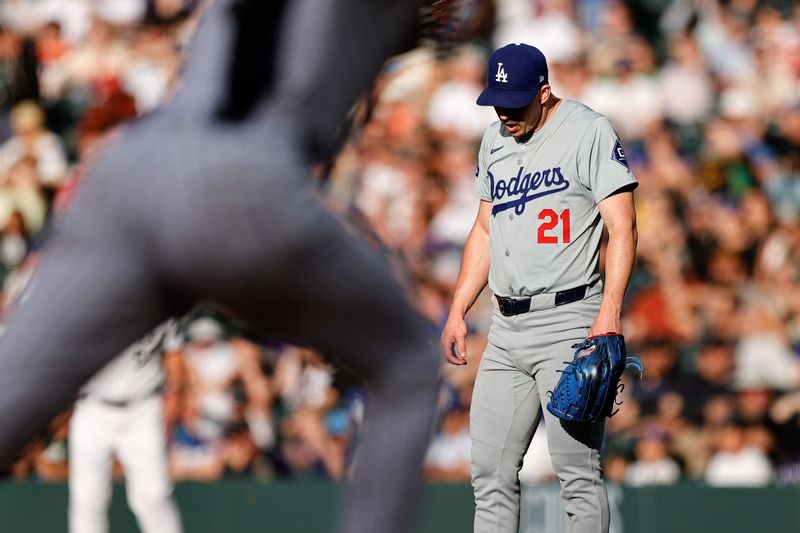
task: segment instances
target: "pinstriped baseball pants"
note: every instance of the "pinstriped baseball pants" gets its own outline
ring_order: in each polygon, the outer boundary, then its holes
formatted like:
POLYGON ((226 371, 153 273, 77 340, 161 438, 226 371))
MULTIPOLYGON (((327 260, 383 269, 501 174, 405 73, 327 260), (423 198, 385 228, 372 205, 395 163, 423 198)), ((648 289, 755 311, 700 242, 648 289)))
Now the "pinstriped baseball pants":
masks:
POLYGON ((285 139, 263 147, 264 131, 251 132, 244 128, 183 128, 146 119, 130 128, 96 161, 63 219, 57 224, 26 298, 13 312, 0 345, 0 461, 9 460, 55 413, 71 404, 81 385, 109 360, 170 315, 181 313, 200 298, 218 302, 277 338, 310 343, 355 371, 370 384, 363 438, 356 453, 356 473, 342 518, 341 531, 365 533, 405 531, 401 525, 408 522, 435 410, 439 362, 434 328, 415 311, 380 255, 342 226, 320 203, 295 148, 285 139), (165 131, 174 137, 167 144, 165 131))
POLYGON ((193 43, 178 92, 168 108, 134 123, 94 162, 66 215, 58 222, 28 294, 12 314, 0 343, 0 463, 9 460, 55 413, 71 404, 81 385, 113 357, 168 316, 182 313, 200 299, 221 303, 266 332, 285 340, 310 343, 359 374, 370 387, 362 439, 355 455, 355 477, 348 487, 339 529, 351 533, 400 533, 409 522, 435 411, 439 358, 434 328, 416 312, 380 255, 351 233, 321 205, 311 185, 307 159, 312 146, 326 154, 333 134, 360 92, 366 89, 387 57, 413 41, 418 3, 387 0, 296 0, 288 3, 284 20, 252 20, 249 29, 257 34, 249 50, 251 62, 240 66, 245 90, 270 64, 274 79, 248 98, 231 89, 236 37, 248 34, 233 16, 237 4, 255 6, 265 19, 276 9, 259 9, 266 3, 217 0, 207 13, 193 43), (218 113, 226 99, 253 104, 239 121, 220 121, 218 113))
POLYGON ((182 312, 199 299, 210 299, 236 311, 243 318, 276 337, 312 344, 357 372, 371 384, 362 441, 356 454, 356 474, 343 518, 343 532, 400 532, 409 515, 435 410, 439 360, 433 328, 415 311, 378 254, 354 236, 320 204, 290 147, 273 145, 269 150, 255 150, 251 138, 230 132, 217 138, 187 131, 167 146, 162 135, 145 121, 143 130, 134 127, 97 161, 43 254, 43 261, 24 302, 14 310, 0 345, 0 461, 10 459, 50 418, 73 401, 81 385, 114 356, 170 315, 182 312))
POLYGON ((472 480, 476 504, 474 533, 518 533, 520 511, 520 484, 518 475, 522 462, 540 418, 544 416, 549 448, 554 469, 561 484, 562 500, 569 519, 570 533, 607 533, 609 526, 609 508, 600 465, 600 451, 605 423, 583 424, 563 422, 543 408, 548 400, 547 393, 555 387, 565 362, 572 359, 572 345, 584 339, 600 305, 602 287, 598 283, 583 300, 555 307, 552 295, 534 295, 530 312, 510 317, 501 316, 496 304, 486 350, 481 361, 473 395, 470 424, 472 441, 472 480))

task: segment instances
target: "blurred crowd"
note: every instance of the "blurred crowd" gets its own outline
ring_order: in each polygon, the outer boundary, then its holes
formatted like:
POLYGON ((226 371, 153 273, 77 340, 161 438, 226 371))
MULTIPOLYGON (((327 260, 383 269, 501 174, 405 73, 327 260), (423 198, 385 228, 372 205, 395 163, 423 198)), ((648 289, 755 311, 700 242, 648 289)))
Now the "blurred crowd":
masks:
MULTIPOLYGON (((623 326, 630 352, 641 357, 647 371, 641 381, 626 376, 622 410, 607 422, 605 477, 634 485, 667 484, 690 479, 722 486, 800 483, 800 9, 790 0, 475 0, 463 2, 474 38, 447 53, 426 44, 389 62, 370 94, 359 103, 339 157, 320 167, 321 186, 332 202, 391 256, 399 277, 436 328, 445 320, 465 241, 480 202, 472 190, 481 131, 496 118, 493 111, 473 104, 484 83, 486 58, 494 46, 523 41, 541 48, 549 60, 551 85, 557 96, 578 100, 613 119, 640 185, 635 194, 639 229, 638 257, 627 295, 623 326)), ((0 3, 0 267, 5 309, 32 264, 52 218, 66 203, 85 166, 122 121, 151 111, 168 99, 196 19, 197 2, 186 0, 5 0, 0 3)), ((203 314, 185 322, 183 346, 165 359, 168 370, 166 398, 171 473, 177 479, 213 480, 229 475, 342 477, 351 463, 348 455, 364 406, 363 392, 311 349, 248 340, 222 316, 203 314)), ((443 367, 442 416, 425 464, 428 480, 469 480, 469 409, 471 390, 490 320, 491 301, 485 293, 469 314, 468 367, 443 367)), ((66 475, 66 415, 55 419, 45 440, 34 444, 14 475, 58 479, 66 475)), ((521 477, 531 482, 553 479, 543 433, 539 432, 525 461, 521 477)))

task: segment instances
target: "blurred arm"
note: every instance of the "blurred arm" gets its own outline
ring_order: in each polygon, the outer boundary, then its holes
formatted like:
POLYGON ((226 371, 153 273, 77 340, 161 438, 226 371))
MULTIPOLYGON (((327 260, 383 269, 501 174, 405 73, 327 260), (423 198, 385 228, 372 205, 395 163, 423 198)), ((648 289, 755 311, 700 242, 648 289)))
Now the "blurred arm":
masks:
POLYGON ((288 7, 282 33, 282 46, 278 60, 276 98, 298 124, 314 126, 303 130, 313 157, 325 157, 335 148, 332 144, 337 131, 358 97, 368 89, 388 58, 412 48, 417 41, 419 0, 337 0, 326 2, 315 0, 297 0, 288 7))

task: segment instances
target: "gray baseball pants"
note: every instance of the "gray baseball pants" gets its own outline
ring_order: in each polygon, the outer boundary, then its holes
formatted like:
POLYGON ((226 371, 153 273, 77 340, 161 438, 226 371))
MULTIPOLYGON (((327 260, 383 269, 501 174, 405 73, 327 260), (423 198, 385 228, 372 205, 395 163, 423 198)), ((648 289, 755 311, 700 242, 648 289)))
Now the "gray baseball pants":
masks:
POLYGON ((571 346, 585 338, 600 306, 602 283, 590 289, 583 300, 555 307, 553 294, 535 295, 529 313, 508 317, 501 315, 496 304, 486 350, 480 365, 471 405, 472 479, 476 503, 474 533, 518 533, 520 511, 520 484, 518 474, 540 417, 544 416, 549 448, 554 469, 560 482, 563 503, 569 518, 570 533, 607 533, 609 528, 609 508, 600 465, 600 451, 605 423, 581 424, 563 422, 544 409, 548 400, 547 391, 554 389, 566 361, 571 360, 574 351, 571 346))
POLYGON ((267 333, 285 340, 309 343, 364 378, 370 393, 352 481, 348 487, 338 530, 350 533, 400 533, 411 522, 423 458, 430 436, 436 403, 439 361, 435 330, 413 307, 381 256, 322 206, 309 178, 307 132, 330 132, 406 30, 415 21, 416 7, 413 2, 338 1, 317 12, 312 1, 299 2, 289 18, 314 27, 320 17, 334 11, 330 31, 284 31, 282 39, 310 41, 279 48, 283 84, 240 121, 219 121, 216 111, 227 90, 233 26, 230 16, 231 0, 220 0, 212 7, 198 33, 179 92, 168 108, 131 124, 92 165, 67 213, 58 221, 31 286, 9 317, 0 345, 0 464, 8 462, 56 413, 72 404, 81 385, 108 361, 170 315, 179 315, 201 300, 215 301, 267 333), (312 117, 283 95, 321 92, 330 93, 325 102, 312 102, 315 108, 328 105, 328 113, 312 117), (292 76, 310 63, 335 73, 321 87, 315 69, 305 81, 292 76), (375 23, 361 31, 348 31, 351 24, 375 16, 375 23), (355 58, 343 55, 371 38, 376 41, 355 58), (388 26, 386 17, 405 14, 388 26))

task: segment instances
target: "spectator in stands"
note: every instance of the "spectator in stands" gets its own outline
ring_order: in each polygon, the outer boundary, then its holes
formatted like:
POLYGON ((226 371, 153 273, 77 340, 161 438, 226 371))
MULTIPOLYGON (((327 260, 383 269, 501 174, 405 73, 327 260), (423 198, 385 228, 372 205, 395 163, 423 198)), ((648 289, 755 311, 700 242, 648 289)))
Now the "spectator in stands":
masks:
POLYGON ((68 460, 67 440, 69 432, 69 423, 71 412, 67 411, 58 415, 49 425, 45 436, 41 442, 37 443, 29 450, 30 456, 35 474, 40 480, 48 482, 63 482, 67 480, 69 471, 68 460))
POLYGON ((10 113, 14 106, 26 100, 36 101, 39 96, 39 80, 37 74, 38 67, 34 45, 20 34, 4 24, 0 24, 0 140, 4 140, 9 136, 11 131, 9 121, 10 113))
MULTIPOLYGON (((552 61, 551 80, 556 90, 616 119, 629 161, 641 183, 636 207, 640 238, 623 324, 631 352, 644 357, 646 370, 643 382, 626 381, 622 411, 607 422, 607 478, 638 480, 649 459, 675 456, 685 478, 717 481, 732 472, 736 483, 764 483, 775 471, 782 482, 800 483, 800 182, 800 10, 791 3, 723 2, 634 3, 551 0, 496 0, 475 6, 484 13, 495 10, 495 31, 484 27, 477 40, 444 60, 422 48, 393 60, 353 116, 355 121, 326 186, 341 204, 357 206, 406 272, 410 291, 433 322, 445 317, 469 223, 478 134, 488 117, 469 101, 483 82, 483 58, 491 48, 521 39, 543 47, 552 61), (667 436, 654 438, 641 428, 654 426, 667 436)), ((0 162, 0 259, 6 301, 25 296, 17 290, 33 272, 37 236, 52 209, 54 189, 61 208, 84 164, 100 150, 111 127, 167 99, 198 0, 125 0, 121 2, 0 2, 0 162), (9 127, 13 107, 15 132, 9 127)), ((340 477, 346 469, 346 447, 352 428, 341 422, 344 395, 319 355, 288 347, 278 352, 274 377, 269 377, 260 347, 225 339, 209 351, 194 341, 188 352, 198 354, 181 402, 174 403, 173 467, 179 477, 205 479, 256 471, 271 459, 281 474, 340 477)), ((485 293, 472 309, 468 342, 472 354, 482 353, 493 304, 485 293)), ((444 369, 443 380, 466 405, 479 359, 462 369, 444 369)), ((454 413, 436 442, 447 442, 457 417, 454 413)), ((34 470, 32 458, 19 464, 18 475, 34 470)))
POLYGON ((341 479, 345 470, 346 445, 344 434, 331 432, 322 413, 303 408, 285 417, 281 425, 281 445, 279 458, 281 471, 293 477, 318 477, 332 479, 341 479))
POLYGON ((470 478, 471 452, 471 443, 469 435, 469 407, 460 403, 454 403, 444 414, 440 432, 433 440, 429 447, 424 466, 424 477, 431 481, 466 481, 470 478))
POLYGON ((11 112, 11 121, 12 137, 0 146, 0 174, 7 173, 16 164, 23 160, 29 158, 35 163, 36 173, 40 184, 45 187, 54 188, 60 185, 65 176, 67 165, 66 155, 60 140, 51 132, 46 129, 44 113, 39 105, 32 101, 25 101, 15 106, 11 112))
POLYGON ((29 234, 25 226, 24 219, 19 211, 14 211, 10 216, 5 226, 0 232, 0 279, 5 279, 6 275, 20 266, 26 255, 30 247, 30 239, 29 234))
POLYGON ((643 428, 642 433, 636 444, 635 451, 636 460, 628 467, 625 480, 629 484, 633 486, 664 485, 675 483, 681 476, 681 470, 678 464, 669 454, 669 435, 664 431, 656 426, 652 426, 643 428))
POLYGON ((213 434, 206 430, 207 425, 202 417, 196 397, 189 396, 183 400, 179 422, 172 428, 171 441, 169 447, 169 469, 170 477, 176 481, 188 480, 209 482, 221 479, 225 470, 224 442, 223 435, 218 433, 215 426, 213 434))
POLYGON ((641 353, 641 360, 648 370, 642 380, 632 382, 633 386, 632 395, 638 402, 644 415, 649 415, 656 412, 658 401, 662 395, 675 389, 677 354, 674 346, 664 340, 654 339, 645 346, 641 353))
POLYGON ((705 473, 705 481, 712 486, 763 486, 769 484, 773 478, 773 469, 767 456, 762 450, 747 443, 745 429, 739 424, 728 424, 720 431, 715 445, 717 451, 712 455, 705 473))
POLYGON ((19 214, 25 230, 29 235, 35 235, 43 228, 48 209, 47 197, 38 179, 36 163, 32 157, 26 157, 14 163, 7 171, 5 186, 0 193, 0 226, 7 226, 12 222, 11 218, 15 212, 19 214))
POLYGON ((271 413, 272 399, 269 383, 261 368, 261 352, 258 347, 240 338, 228 338, 222 323, 210 316, 201 315, 191 320, 186 329, 187 344, 182 351, 183 369, 171 369, 171 386, 185 391, 179 423, 175 429, 170 461, 172 475, 181 479, 213 480, 222 476, 228 466, 234 471, 240 471, 251 463, 257 450, 266 451, 274 445, 275 437, 271 413), (248 429, 247 435, 242 435, 242 426, 248 429), (185 376, 185 383, 181 383, 180 376, 185 376))
POLYGON ((702 409, 706 400, 713 396, 725 393, 730 388, 734 367, 734 362, 732 346, 728 343, 718 339, 711 339, 702 346, 697 354, 694 364, 694 373, 687 376, 679 383, 678 390, 683 398, 691 398, 691 402, 686 402, 684 411, 689 418, 694 421, 699 421, 702 416, 702 409))

